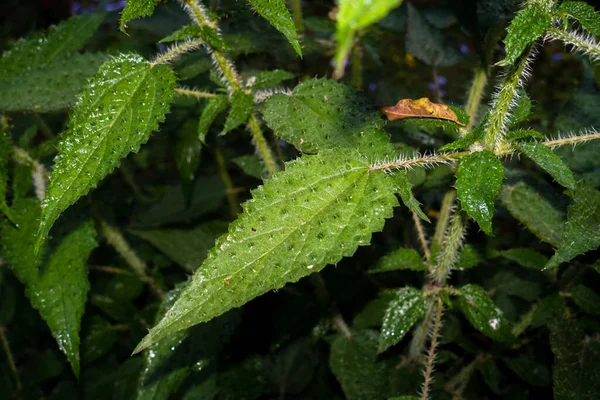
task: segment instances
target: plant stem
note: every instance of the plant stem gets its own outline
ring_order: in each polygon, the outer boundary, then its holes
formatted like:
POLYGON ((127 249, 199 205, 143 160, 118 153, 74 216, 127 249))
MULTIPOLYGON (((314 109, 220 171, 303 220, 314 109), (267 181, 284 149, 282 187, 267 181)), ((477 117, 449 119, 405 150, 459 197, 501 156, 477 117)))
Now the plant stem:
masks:
POLYGON ((487 66, 480 66, 476 69, 473 81, 470 88, 465 110, 470 119, 465 131, 460 132, 468 132, 474 125, 476 121, 477 113, 480 104, 483 97, 485 87, 486 87, 488 79, 488 70, 487 66))
POLYGON ((212 98, 216 96, 216 94, 207 92, 203 92, 196 90, 184 88, 175 88, 174 90, 176 94, 181 95, 195 97, 198 99, 207 98, 212 98))
POLYGON ((442 200, 439 216, 436 226, 434 236, 434 241, 439 245, 441 245, 444 239, 449 221, 451 212, 456 196, 456 190, 449 190, 444 196, 442 200))
POLYGON ((140 259, 121 233, 117 228, 110 226, 104 219, 98 219, 101 231, 108 241, 127 263, 141 280, 146 283, 154 294, 160 299, 164 299, 165 293, 147 273, 147 265, 140 259))
POLYGON ((576 32, 569 30, 562 30, 552 27, 547 30, 548 38, 555 40, 559 40, 566 44, 573 45, 576 49, 589 56, 592 61, 596 61, 600 60, 600 44, 591 36, 589 34, 585 36, 576 32))
POLYGON ((303 15, 302 8, 302 0, 290 0, 290 7, 292 11, 293 18, 296 29, 299 34, 302 34, 304 31, 303 15))
POLYGON ((583 143, 588 141, 600 139, 600 132, 592 132, 594 133, 589 133, 582 135, 555 139, 544 142, 545 147, 554 148, 567 145, 574 145, 583 143))
POLYGON ((352 72, 352 84, 356 90, 360 91, 362 88, 362 50, 361 46, 357 45, 352 49, 352 60, 351 64, 352 72))
POLYGON ((235 192, 233 183, 227 168, 227 166, 224 158, 222 152, 219 147, 216 147, 215 155, 219 168, 219 174, 225 186, 226 190, 226 194, 230 209, 230 213, 233 218, 237 218, 237 214, 241 212, 241 209, 235 192))
POLYGON ((424 317, 419 326, 415 329, 409 348, 408 359, 419 363, 425 346, 430 327, 432 326, 436 303, 434 297, 431 296, 426 298, 427 303, 426 306, 426 311, 424 317))
POLYGON ((177 57, 194 50, 198 48, 205 43, 202 39, 196 39, 194 40, 189 40, 182 42, 180 42, 166 50, 166 51, 159 55, 150 63, 151 67, 161 64, 165 64, 170 62, 177 57))
POLYGON ((432 374, 434 366, 436 355, 436 349, 437 351, 439 333, 441 326, 441 321, 443 313, 443 303, 440 298, 436 298, 436 312, 434 322, 433 330, 431 336, 431 340, 425 372, 425 376, 423 388, 423 391, 421 395, 420 400, 427 400, 429 397, 429 390, 432 380, 432 374))
POLYGON ((432 272, 432 276, 436 285, 442 286, 445 282, 456 262, 458 251, 462 245, 464 239, 467 222, 466 214, 462 212, 459 207, 453 215, 451 225, 446 236, 436 264, 432 272))
POLYGON ((34 112, 32 115, 34 118, 39 124, 40 131, 42 132, 47 139, 52 139, 56 137, 56 136, 52 131, 45 121, 39 114, 34 112))
POLYGON ((426 261, 430 262, 431 257, 431 253, 429 247, 427 239, 426 240, 424 229, 420 217, 415 213, 417 212, 412 211, 412 215, 419 238, 424 254, 426 261))
POLYGON ((248 122, 248 126, 252 135, 257 151, 260 156, 264 162, 269 176, 271 176, 276 173, 279 169, 275 160, 272 152, 265 138, 257 118, 253 112, 249 118, 248 122))
POLYGON ((16 385, 16 391, 20 398, 21 387, 22 387, 18 371, 15 364, 13 355, 11 351, 10 346, 5 334, 6 327, 0 326, 0 340, 2 343, 3 348, 6 355, 9 367, 14 376, 16 385))
POLYGON ((453 395, 452 400, 458 400, 462 398, 462 393, 466 387, 477 365, 478 364, 486 360, 487 356, 483 353, 478 355, 475 359, 463 368, 453 377, 448 381, 444 388, 447 392, 451 392, 453 395))

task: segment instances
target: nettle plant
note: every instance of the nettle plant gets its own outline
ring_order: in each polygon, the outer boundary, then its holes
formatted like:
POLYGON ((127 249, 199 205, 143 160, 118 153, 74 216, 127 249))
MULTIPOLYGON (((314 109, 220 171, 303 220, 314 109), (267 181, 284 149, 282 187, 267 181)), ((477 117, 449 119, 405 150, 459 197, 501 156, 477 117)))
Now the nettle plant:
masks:
MULTIPOLYGON (((529 128, 536 123, 526 85, 533 81, 532 64, 543 47, 558 42, 594 61, 600 58, 600 18, 586 2, 526 0, 505 29, 500 18, 510 2, 471 2, 469 8, 498 20, 480 32, 480 59, 464 107, 442 104, 438 76, 434 84, 436 100, 404 100, 380 110, 392 121, 386 133, 384 115, 361 93, 366 54, 376 53, 382 30, 391 36, 406 35, 406 52, 436 70, 455 64, 461 55, 444 34, 445 17, 401 1, 340 0, 329 16, 303 18, 309 4, 271 0, 203 4, 196 0, 179 0, 190 22, 159 41, 163 50, 149 59, 135 53, 78 52, 108 17, 103 12, 81 15, 15 43, 0 59, 0 108, 3 113, 0 140, 0 210, 3 214, 0 329, 4 351, 2 385, 18 397, 34 398, 47 389, 53 398, 112 394, 112 398, 306 398, 395 399, 525 398, 553 393, 556 399, 591 399, 600 396, 599 294, 592 288, 600 268, 594 251, 600 243, 600 195, 596 140, 600 135, 591 125, 567 132, 529 128), (45 379, 30 373, 31 351, 24 342, 36 317, 17 292, 21 291, 42 317, 80 382, 73 381, 57 356, 44 358, 45 379), (174 159, 182 184, 162 190, 144 185, 144 171, 164 176, 164 141, 124 161, 152 136, 174 141, 174 159), (278 336, 270 332, 263 309, 245 303, 283 287, 271 297, 313 305, 313 289, 321 307, 283 306, 278 323, 293 330, 278 336), (258 33, 271 31, 247 10, 252 9, 286 37, 288 44, 268 33, 260 46, 236 31, 236 14, 259 25, 258 33), (241 53, 274 52, 273 59, 296 70, 250 68, 241 53), (290 54, 290 44, 297 57, 316 53, 333 60, 333 79, 321 78, 328 70, 314 71, 290 54), (247 354, 248 337, 272 338, 267 355, 247 354), (71 108, 60 136, 51 131, 58 114, 39 115, 71 108), (491 71, 500 73, 488 107, 482 105, 491 71), (214 217, 224 199, 234 220, 228 225, 214 217), (354 257, 356 274, 344 277, 344 257, 354 257), (238 199, 256 179, 264 179, 242 205, 238 199), (231 176, 230 161, 236 163, 247 176, 231 176), (298 85, 289 90, 281 84, 303 74, 298 85), (372 238, 394 216, 383 240, 372 238), (184 81, 199 82, 206 90, 183 86, 184 81), (214 158, 202 168, 201 151, 214 158), (354 253, 374 240, 373 251, 354 253), (423 195, 426 213, 412 193, 423 195), (130 211, 119 215, 115 203, 130 211), (497 51, 505 31, 503 54, 497 51)), ((130 0, 120 15, 120 30, 154 12, 155 0, 130 0)), ((589 104, 584 94, 573 103, 583 114, 574 123, 599 120, 577 104, 589 104)), ((589 78, 592 65, 582 60, 589 78)))

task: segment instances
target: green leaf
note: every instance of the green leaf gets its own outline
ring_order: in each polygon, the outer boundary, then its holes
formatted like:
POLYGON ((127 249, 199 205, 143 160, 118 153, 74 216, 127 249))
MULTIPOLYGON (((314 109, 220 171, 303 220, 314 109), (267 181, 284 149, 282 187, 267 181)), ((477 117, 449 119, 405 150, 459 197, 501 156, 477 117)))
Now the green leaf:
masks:
POLYGON ((378 333, 371 330, 353 332, 351 339, 339 334, 332 344, 329 362, 332 371, 339 382, 347 399, 352 400, 368 400, 384 398, 387 386, 388 374, 386 363, 377 359, 378 333))
POLYGON ((284 70, 275 69, 277 70, 266 71, 262 71, 255 75, 254 79, 251 78, 252 82, 251 86, 253 90, 265 89, 279 84, 283 81, 292 79, 296 76, 294 74, 284 70))
POLYGON ((550 24, 552 19, 551 13, 545 9, 543 5, 539 3, 529 2, 516 15, 509 25, 506 38, 504 39, 506 54, 505 58, 497 64, 504 66, 513 65, 521 55, 527 47, 543 36, 550 24))
POLYGON ((198 136, 197 131, 198 120, 194 118, 190 118, 183 123, 178 130, 174 149, 176 165, 181 177, 185 195, 187 199, 192 195, 193 185, 197 170, 200 165, 202 144, 198 136))
POLYGON ((535 359, 532 355, 521 354, 515 357, 504 357, 503 360, 506 365, 518 376, 524 381, 530 385, 535 386, 551 386, 552 382, 551 373, 550 369, 546 365, 535 359))
POLYGON ((364 329, 374 327, 381 327, 385 313, 388 310, 390 302, 397 298, 396 290, 383 290, 379 292, 377 297, 369 302, 365 306, 354 318, 352 322, 353 327, 357 329, 364 329))
POLYGON ((500 252, 501 256, 520 265, 520 266, 536 270, 542 270, 548 261, 547 257, 530 248, 515 248, 507 250, 500 252))
MULTIPOLYGON (((510 114, 508 118, 508 127, 513 127, 524 121, 526 121, 531 113, 532 108, 532 104, 531 100, 524 89, 521 89, 518 94, 516 101, 516 105, 512 109, 510 114)), ((543 135, 539 134, 542 136, 543 140, 543 135)))
POLYGON ((515 147, 526 155, 547 172, 561 185, 569 189, 574 189, 575 185, 575 179, 572 172, 564 162, 546 146, 542 143, 536 142, 521 142, 519 143, 515 143, 515 147))
POLYGON ((100 316, 94 315, 91 318, 87 328, 83 330, 88 334, 82 334, 81 351, 81 360, 84 365, 105 356, 111 349, 117 340, 117 333, 116 331, 107 320, 100 316))
POLYGON ((577 20, 581 26, 591 33, 596 36, 600 36, 600 17, 595 11, 594 7, 584 2, 574 1, 565 1, 558 8, 559 13, 573 18, 577 20))
POLYGON ((204 108, 201 115, 198 126, 198 135, 202 143, 205 144, 206 142, 206 136, 208 133, 210 127, 218 115, 226 109, 228 104, 228 97, 224 95, 217 95, 210 99, 204 108))
POLYGON ((578 180, 582 179, 586 181, 591 185, 595 187, 600 187, 600 159, 598 155, 600 151, 600 141, 596 140, 591 141, 586 143, 582 143, 574 147, 569 146, 565 146, 555 149, 555 153, 564 161, 575 174, 578 180))
POLYGON ((366 28, 385 17, 391 10, 402 4, 402 0, 378 0, 374 1, 366 0, 339 0, 339 9, 336 16, 336 39, 338 44, 335 59, 337 65, 343 65, 353 44, 355 35, 358 30, 366 28))
MULTIPOLYGON (((211 362, 211 358, 217 354, 229 340, 241 320, 240 313, 232 311, 204 324, 199 325, 190 330, 178 332, 170 336, 160 343, 156 343, 146 350, 143 356, 143 367, 138 386, 136 398, 141 400, 150 399, 156 400, 169 399, 193 371, 206 368, 211 362)), ((160 320, 175 302, 181 291, 183 284, 167 294, 166 299, 161 303, 156 320, 160 320)))
POLYGON ((380 336, 379 340, 378 353, 384 352, 385 350, 401 341, 415 323, 425 315, 425 299, 422 291, 411 287, 406 287, 396 291, 396 296, 389 304, 384 317, 380 336))
POLYGON ((126 24, 130 21, 137 18, 147 17, 152 15, 155 7, 160 0, 127 0, 125 7, 121 14, 120 25, 120 31, 125 32, 126 24))
POLYGON ((302 51, 297 38, 296 28, 290 13, 285 4, 284 0, 247 0, 255 11, 268 21, 274 27, 283 34, 288 40, 298 55, 298 56, 302 57, 302 51))
POLYGON ((571 293, 573 302, 583 311, 590 314, 595 315, 600 315, 600 296, 593 290, 583 285, 577 285, 572 289, 571 293))
POLYGON ((557 247, 561 240, 562 233, 566 219, 564 213, 557 209, 550 200, 546 198, 532 187, 523 182, 519 182, 513 186, 508 186, 504 188, 500 197, 501 201, 513 216, 522 223, 534 234, 542 240, 552 245, 557 247))
POLYGON ((463 136, 453 142, 447 144, 439 148, 439 151, 453 151, 462 150, 467 148, 476 142, 482 139, 484 133, 483 124, 481 124, 463 136))
POLYGON ((12 150, 12 144, 6 132, 0 129, 0 213, 4 214, 8 218, 13 222, 15 222, 11 212, 7 204, 6 199, 8 176, 8 163, 12 150))
POLYGON ((541 289, 540 285, 538 282, 521 278, 511 272, 503 270, 495 274, 493 278, 489 282, 488 286, 494 289, 498 292, 521 298, 529 302, 533 301, 539 296, 541 289))
POLYGON ((456 263, 456 269, 460 271, 472 268, 480 264, 482 260, 479 254, 472 245, 466 244, 459 250, 458 257, 456 263))
POLYGON ((368 273, 375 273, 399 270, 425 271, 427 268, 418 252, 411 248, 405 248, 401 247, 387 254, 379 259, 375 268, 369 270, 368 273))
POLYGON ((531 321, 531 328, 538 328, 551 323, 562 316, 566 307, 566 303, 563 297, 558 292, 541 299, 535 306, 535 309, 531 321))
POLYGON ((264 165, 259 157, 255 155, 244 155, 232 159, 232 162, 238 166, 243 171, 248 175, 258 179, 262 179, 262 174, 264 169, 264 165))
POLYGON ((77 54, 50 61, 42 68, 26 70, 9 81, 0 80, 0 90, 3 94, 0 98, 0 110, 9 112, 22 111, 47 112, 69 108, 77 102, 77 96, 87 84, 88 79, 95 74, 102 63, 106 60, 107 56, 101 53, 88 53, 86 54, 77 54))
POLYGON ((448 67, 458 63, 462 56, 456 43, 449 41, 448 36, 443 33, 431 25, 423 17, 417 8, 408 3, 407 6, 408 10, 407 31, 405 38, 406 51, 428 65, 436 68, 443 67, 448 67))
POLYGON ((571 201, 568 208, 567 213, 568 218, 563 231, 559 246, 555 254, 546 265, 545 269, 554 268, 564 262, 569 261, 578 255, 597 248, 600 244, 600 192, 596 190, 584 182, 580 182, 576 186, 572 194, 571 201))
POLYGON ((331 148, 345 148, 358 149, 362 153, 380 158, 396 150, 389 143, 389 136, 382 131, 383 121, 380 116, 364 98, 358 95, 349 87, 329 79, 314 79, 303 82, 296 87, 291 95, 277 94, 271 96, 264 105, 263 112, 265 120, 277 136, 290 143, 304 153, 314 153, 331 148))
POLYGON ((227 231, 227 224, 223 222, 214 221, 200 225, 192 230, 165 229, 163 230, 135 230, 131 232, 149 242, 174 261, 190 272, 195 271, 205 258, 208 251, 214 246, 216 238, 227 231))
POLYGON ((456 174, 456 182, 457 196, 461 203, 462 208, 476 221, 484 232, 490 235, 492 234, 492 219, 494 215, 495 207, 494 205, 495 199, 501 187, 504 176, 504 168, 501 162, 491 153, 487 151, 480 151, 469 155, 459 161, 456 174))
POLYGON ((457 299, 458 306, 472 326, 487 336, 495 340, 502 342, 508 342, 513 340, 510 324, 504 317, 502 312, 488 295, 487 291, 478 285, 469 284, 460 288, 461 295, 457 299))
POLYGON ((183 41, 196 38, 200 38, 210 45, 213 48, 222 50, 226 50, 227 46, 216 30, 212 26, 204 25, 191 24, 183 27, 164 38, 159 41, 159 43, 164 43, 178 41, 183 41))
POLYGON ((408 207, 412 211, 416 213, 420 218, 427 222, 431 222, 430 221, 426 214, 421 210, 420 203, 417 201, 412 192, 412 185, 409 180, 408 173, 405 171, 395 171, 392 175, 397 184, 397 191, 400 195, 404 205, 408 207))
POLYGON ((476 366, 486 384, 494 393, 499 394, 501 393, 502 381, 502 375, 497 365, 493 359, 489 358, 476 366))
POLYGON ((35 34, 19 41, 11 48, 3 53, 0 59, 0 81, 11 81, 14 77, 19 76, 24 72, 42 68, 49 63, 64 57, 79 50, 95 32, 105 17, 105 13, 93 13, 73 17, 56 26, 52 26, 43 34, 35 34))
POLYGON ((528 139, 542 140, 546 138, 544 135, 534 130, 513 130, 508 133, 506 137, 509 142, 513 142, 528 139))
POLYGON ((254 99, 252 95, 241 90, 237 90, 231 97, 231 107, 222 132, 221 135, 224 135, 232 130, 245 123, 248 119, 252 111, 254 99))
POLYGON ((600 391, 600 353, 600 341, 587 338, 583 330, 576 321, 560 318, 554 318, 550 324, 550 342, 554 358, 553 372, 554 388, 554 400, 596 400, 600 391))
POLYGON ((92 78, 80 98, 70 117, 68 129, 61 137, 59 148, 50 182, 42 206, 42 214, 36 247, 36 252, 60 214, 96 185, 118 165, 121 159, 131 152, 137 152, 140 146, 147 141, 151 134, 164 119, 174 93, 175 77, 169 66, 159 65, 152 67, 147 61, 136 55, 120 55, 103 64, 96 76, 92 78))
MULTIPOLYGON (((40 254, 36 260, 32 250, 38 225, 40 209, 36 199, 24 199, 12 206, 18 228, 5 221, 2 225, 3 253, 18 279, 25 285, 27 294, 33 307, 37 309, 48 325, 61 350, 65 353, 75 374, 79 375, 79 330, 89 287, 87 276, 87 259, 92 250, 97 246, 94 226, 91 221, 84 223, 53 244, 52 252, 45 258, 40 254)), ((48 253, 45 246, 44 253, 48 253)))
POLYGON ((138 351, 171 333, 211 319, 272 289, 276 289, 337 262, 344 256, 351 256, 359 246, 370 243, 371 233, 382 229, 385 218, 391 217, 393 207, 398 204, 394 191, 394 185, 384 172, 369 171, 369 160, 359 156, 356 152, 325 152, 321 155, 303 157, 288 164, 286 170, 276 175, 253 192, 253 199, 244 204, 244 211, 230 227, 228 234, 221 237, 180 297, 161 322, 151 330, 138 346, 138 351))

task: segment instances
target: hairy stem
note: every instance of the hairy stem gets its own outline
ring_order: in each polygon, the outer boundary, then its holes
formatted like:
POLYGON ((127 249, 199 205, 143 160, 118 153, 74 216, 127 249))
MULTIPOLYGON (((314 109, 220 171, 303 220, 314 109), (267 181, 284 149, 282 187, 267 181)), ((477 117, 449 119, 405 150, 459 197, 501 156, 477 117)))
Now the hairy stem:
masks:
POLYGON ((441 204, 439 216, 436 226, 433 240, 439 245, 441 245, 444 239, 447 228, 450 218, 451 211, 456 197, 456 191, 452 189, 445 194, 441 204))
POLYGON ((432 377, 438 344, 438 340, 443 312, 443 303, 440 298, 436 298, 436 311, 434 321, 433 330, 431 336, 430 348, 429 348, 425 373, 425 377, 423 386, 423 390, 421 395, 420 400, 427 400, 429 397, 429 389, 432 381, 432 377))
POLYGON ((433 296, 426 298, 426 302, 427 302, 425 315, 421 323, 415 330, 409 346, 409 351, 408 356, 409 360, 416 362, 420 362, 426 343, 427 337, 433 323, 433 319, 436 307, 436 303, 433 296))
POLYGON ((412 213, 413 220, 416 228, 426 261, 430 263, 431 254, 428 242, 426 238, 423 226, 420 218, 414 210, 412 213))
POLYGON ((184 54, 199 48, 205 42, 199 38, 195 40, 189 40, 182 42, 177 43, 158 56, 150 63, 151 67, 161 64, 165 64, 170 62, 174 59, 184 54))
POLYGON ((207 92, 204 92, 196 90, 184 88, 175 88, 174 90, 176 94, 181 95, 187 96, 194 97, 198 99, 208 98, 212 98, 216 96, 216 94, 207 92))
POLYGON ((0 326, 0 340, 2 343, 3 348, 6 355, 9 367, 14 376, 16 387, 16 391, 19 396, 22 388, 20 379, 19 374, 14 361, 14 358, 11 351, 10 346, 5 334, 6 327, 0 326))
POLYGON ((473 81, 470 88, 466 105, 465 110, 469 118, 469 122, 464 132, 469 131, 475 124, 478 110, 484 94, 484 90, 487 84, 488 78, 488 70, 486 66, 480 66, 476 69, 473 81))
POLYGON ((600 60, 600 44, 595 39, 593 35, 588 34, 584 34, 570 30, 562 30, 555 28, 549 28, 547 32, 547 37, 553 40, 558 40, 566 44, 574 46, 577 50, 587 55, 592 61, 596 61, 600 60))
POLYGON ((303 13, 302 8, 302 0, 290 0, 290 6, 292 13, 295 26, 298 33, 301 34, 304 32, 303 13))
POLYGON ((257 118, 253 112, 248 121, 248 126, 251 133, 258 153, 264 162, 269 176, 271 176, 279 170, 278 166, 275 160, 272 152, 265 138, 257 118))
POLYGON ((226 194, 228 202, 230 209, 230 213, 233 218, 237 218, 237 214, 241 212, 241 209, 235 192, 233 183, 229 174, 226 163, 221 150, 217 146, 215 153, 215 157, 217 161, 219 168, 219 174, 226 188, 226 194))
POLYGON ((458 251, 462 245, 464 239, 467 222, 466 214, 459 209, 457 209, 452 218, 452 222, 444 240, 444 242, 436 264, 432 272, 432 276, 436 284, 440 286, 443 285, 450 273, 456 262, 458 251))
POLYGON ((553 139, 554 140, 549 140, 543 143, 545 146, 553 149, 554 148, 563 146, 568 145, 574 145, 579 144, 593 140, 600 139, 600 132, 591 132, 583 135, 553 139))

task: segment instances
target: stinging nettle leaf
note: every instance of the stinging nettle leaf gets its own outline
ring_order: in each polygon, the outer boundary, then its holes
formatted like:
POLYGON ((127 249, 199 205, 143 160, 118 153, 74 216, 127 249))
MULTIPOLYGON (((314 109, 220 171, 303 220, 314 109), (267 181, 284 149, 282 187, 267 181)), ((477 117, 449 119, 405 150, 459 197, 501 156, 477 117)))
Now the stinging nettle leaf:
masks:
POLYGON ((302 57, 302 51, 297 36, 296 27, 289 11, 286 6, 284 0, 247 0, 254 9, 274 27, 283 34, 284 34, 294 49, 298 56, 302 57))
POLYGON ((600 15, 597 14, 593 6, 581 1, 564 1, 558 8, 559 13, 569 16, 577 20, 581 26, 594 35, 600 36, 600 15))
POLYGON ((479 286, 473 284, 469 284, 460 288, 461 295, 457 299, 458 306, 472 326, 487 336, 495 340, 502 342, 507 342, 513 340, 510 324, 503 315, 502 311, 500 310, 489 296, 486 290, 479 286))
POLYGON ((538 142, 523 142, 519 143, 515 143, 515 147, 526 155, 555 179, 561 185, 569 189, 574 189, 575 185, 575 179, 572 172, 560 157, 542 143, 538 142))
POLYGON ((531 100, 525 91, 526 90, 520 90, 517 97, 516 101, 516 105, 512 109, 510 114, 508 117, 508 126, 511 127, 515 126, 524 121, 527 120, 528 116, 531 114, 532 104, 531 100))
POLYGON ((204 108, 201 115, 198 126, 198 135, 202 143, 206 145, 206 136, 208 133, 210 127, 218 115, 222 112, 227 108, 228 101, 228 97, 224 95, 216 95, 210 99, 204 108))
POLYGON ((600 315, 600 296, 592 289, 586 286, 582 285, 577 285, 572 289, 571 293, 571 297, 574 303, 583 311, 590 314, 595 315, 600 315))
POLYGON ((501 256, 522 266, 526 268, 537 270, 542 270, 548 261, 548 258, 532 249, 528 248, 515 248, 500 252, 501 256))
POLYGON ((151 16, 153 14, 155 6, 157 5, 160 0, 127 0, 125 7, 121 13, 120 26, 120 30, 124 33, 127 23, 134 19, 139 18, 151 16))
POLYGON ((430 223, 430 221, 426 214, 423 212, 418 201, 414 196, 412 192, 412 186, 413 186, 409 180, 408 173, 405 171, 396 171, 392 173, 392 178, 396 181, 397 185, 397 191, 400 195, 404 205, 408 207, 412 211, 416 213, 419 217, 425 221, 430 223))
POLYGON ((494 215, 495 207, 494 205, 495 199, 501 187, 504 176, 504 168, 501 162, 491 153, 487 151, 482 151, 471 154, 459 161, 456 174, 456 182, 457 196, 461 203, 462 208, 475 220, 486 234, 492 235, 492 219, 494 215))
POLYGON ((221 135, 224 135, 234 129, 245 123, 248 119, 252 111, 254 99, 252 95, 241 90, 237 90, 231 97, 231 107, 228 115, 221 135))
POLYGON ((382 229, 385 219, 391 217, 393 208, 398 205, 393 181, 382 171, 369 171, 369 161, 353 151, 338 151, 303 157, 288 164, 286 170, 266 181, 264 185, 253 191, 253 199, 243 204, 244 211, 229 228, 229 233, 221 236, 176 303, 142 341, 137 347, 138 351, 174 332, 211 319, 232 308, 238 307, 269 290, 276 289, 319 270, 329 264, 336 264, 343 256, 351 256, 359 245, 368 245, 372 233, 382 229))
POLYGON ((554 268, 564 262, 569 261, 575 257, 586 252, 597 248, 600 244, 600 192, 596 190, 584 181, 578 183, 572 193, 571 200, 567 212, 567 221, 564 228, 558 249, 554 255, 546 265, 545 269, 554 268))
POLYGON ((293 79, 295 76, 294 74, 284 70, 277 69, 277 70, 266 71, 262 71, 258 73, 252 78, 251 77, 248 81, 249 86, 251 82, 252 90, 265 89, 272 86, 278 85, 282 81, 293 79))
POLYGON ((506 135, 507 141, 511 142, 523 140, 529 140, 533 139, 538 140, 544 140, 546 136, 534 130, 515 130, 510 132, 506 135))
POLYGON ((66 209, 84 195, 116 167, 121 159, 131 152, 136 152, 164 119, 174 93, 175 77, 169 66, 159 65, 152 67, 146 60, 136 55, 120 55, 105 63, 83 92, 71 115, 68 125, 68 129, 61 137, 53 171, 42 205, 42 213, 36 249, 40 247, 58 216, 66 209))
POLYGON ((425 313, 425 299, 422 291, 412 287, 406 287, 395 291, 395 297, 389 304, 384 316, 381 332, 379 340, 378 353, 381 353, 390 347, 400 342, 405 335, 418 320, 424 317, 425 313))
POLYGON ((418 252, 411 248, 401 247, 381 257, 377 263, 375 268, 369 270, 368 273, 375 273, 399 270, 425 271, 427 268, 418 252))

